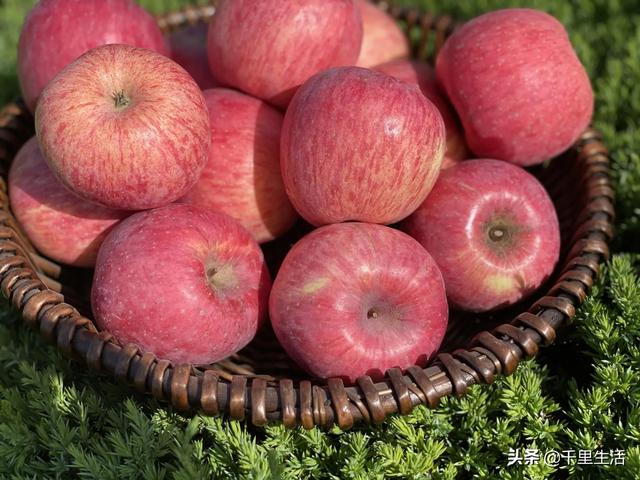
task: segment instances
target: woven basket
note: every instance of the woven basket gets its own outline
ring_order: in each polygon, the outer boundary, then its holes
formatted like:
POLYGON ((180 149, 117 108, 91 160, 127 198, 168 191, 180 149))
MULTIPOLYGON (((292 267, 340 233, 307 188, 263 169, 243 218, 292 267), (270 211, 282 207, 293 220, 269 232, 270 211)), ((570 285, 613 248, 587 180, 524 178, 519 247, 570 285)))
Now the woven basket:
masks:
MULTIPOLYGON (((236 419, 250 418, 255 426, 276 421, 290 427, 299 424, 305 427, 338 425, 345 430, 358 421, 379 423, 392 413, 408 414, 418 403, 434 407, 441 397, 452 394, 461 395, 473 384, 494 382, 496 374, 510 375, 523 358, 535 356, 540 346, 553 343, 558 328, 570 322, 578 305, 583 302, 599 270, 599 264, 608 257, 614 219, 613 190, 610 182, 608 154, 597 132, 588 129, 571 150, 545 167, 531 170, 547 188, 557 208, 562 232, 561 261, 552 279, 533 300, 503 312, 486 316, 471 315, 450 319, 450 327, 440 353, 427 368, 390 369, 379 384, 367 376, 360 377, 354 386, 346 386, 337 378, 321 381, 306 378, 278 345, 272 332, 265 330, 244 350, 214 365, 174 365, 149 353, 142 354, 135 345, 121 345, 108 332, 98 332, 91 320, 88 302, 91 272, 61 266, 39 255, 22 232, 11 212, 6 190, 6 174, 16 152, 34 132, 33 119, 22 102, 18 101, 0 111, 0 203, 0 289, 21 313, 23 320, 61 350, 98 371, 114 376, 116 380, 171 403, 176 409, 198 411, 211 415, 223 414, 236 419)), ((390 8, 389 13, 397 18, 411 39, 414 57, 431 60, 455 25, 451 18, 421 13, 414 9, 390 8)), ((190 8, 158 18, 159 26, 166 32, 208 19, 214 13, 214 6, 190 8)), ((266 257, 276 264, 293 242, 308 230, 300 223, 286 238, 264 246, 266 257)))

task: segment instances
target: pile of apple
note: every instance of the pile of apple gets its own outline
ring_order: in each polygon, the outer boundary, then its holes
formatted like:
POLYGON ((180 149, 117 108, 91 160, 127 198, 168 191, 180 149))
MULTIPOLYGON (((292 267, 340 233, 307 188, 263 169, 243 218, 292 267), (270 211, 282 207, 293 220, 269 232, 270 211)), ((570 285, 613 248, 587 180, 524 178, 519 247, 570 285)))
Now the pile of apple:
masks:
POLYGON ((25 102, 35 113, 36 135, 17 154, 8 179, 13 213, 37 248, 54 260, 79 267, 95 267, 91 302, 96 324, 125 342, 177 363, 210 364, 242 349, 268 320, 288 355, 316 377, 340 376, 351 382, 364 373, 378 378, 389 368, 425 364, 437 351, 445 334, 449 308, 482 313, 512 305, 530 295, 552 274, 559 257, 560 234, 555 208, 542 185, 523 168, 544 162, 570 147, 590 122, 594 102, 589 80, 561 24, 546 13, 525 8, 490 12, 466 23, 445 42, 434 67, 409 59, 409 43, 392 18, 364 0, 220 0, 209 25, 189 27, 164 38, 152 17, 130 0, 41 0, 26 18, 19 44, 19 78, 25 102), (317 228, 293 245, 272 282, 260 245, 285 234, 299 216, 317 228))

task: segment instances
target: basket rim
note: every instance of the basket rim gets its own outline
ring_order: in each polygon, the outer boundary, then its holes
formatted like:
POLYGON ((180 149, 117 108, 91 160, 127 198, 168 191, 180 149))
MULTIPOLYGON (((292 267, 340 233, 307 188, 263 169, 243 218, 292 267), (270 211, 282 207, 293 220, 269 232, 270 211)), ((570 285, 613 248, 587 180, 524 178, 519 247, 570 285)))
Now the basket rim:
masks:
MULTIPOLYGON (((208 415, 224 414, 235 419, 244 419, 248 413, 253 424, 259 426, 275 421, 291 427, 299 424, 308 429, 318 426, 327 427, 336 424, 344 431, 359 421, 380 423, 391 413, 407 414, 420 403, 435 408, 440 398, 451 394, 463 395, 472 384, 493 383, 497 374, 510 375, 522 359, 534 357, 541 346, 552 344, 559 327, 570 323, 578 306, 583 303, 599 271, 601 262, 608 260, 615 219, 614 190, 609 173, 610 163, 609 155, 597 130, 587 129, 572 149, 585 167, 582 178, 589 179, 588 200, 583 207, 564 264, 555 283, 529 310, 489 331, 482 331, 463 349, 438 354, 426 367, 412 366, 403 371, 396 367, 387 371, 383 380, 376 383, 368 376, 361 376, 353 386, 345 386, 340 378, 321 380, 300 380, 296 386, 291 379, 268 380, 259 376, 234 375, 230 380, 220 378, 211 370, 202 371, 189 364, 175 365, 148 352, 143 354, 136 345, 119 345, 110 333, 98 331, 91 320, 83 316, 56 291, 56 282, 46 275, 58 266, 37 254, 11 212, 3 170, 0 185, 0 290, 20 312, 25 324, 40 331, 43 336, 65 353, 83 361, 93 369, 113 375, 118 382, 133 385, 137 390, 169 403, 181 411, 196 410, 208 415)), ((33 119, 22 100, 5 106, 0 112, 0 164, 7 168, 16 152, 33 133, 33 119)), ((457 25, 450 16, 434 16, 412 8, 393 7, 379 1, 379 5, 408 26, 435 33, 436 51, 457 25)), ((210 19, 216 9, 213 5, 188 7, 156 18, 164 33, 210 19)), ((427 47, 426 40, 417 46, 417 55, 425 54, 427 47)))

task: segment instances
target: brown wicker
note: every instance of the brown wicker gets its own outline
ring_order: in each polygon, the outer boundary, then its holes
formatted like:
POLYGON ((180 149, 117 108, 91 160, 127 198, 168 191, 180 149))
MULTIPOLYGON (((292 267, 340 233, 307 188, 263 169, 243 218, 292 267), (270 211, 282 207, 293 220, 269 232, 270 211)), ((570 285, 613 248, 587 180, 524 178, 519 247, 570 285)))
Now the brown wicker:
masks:
MULTIPOLYGON (((522 358, 535 356, 541 346, 553 343, 559 327, 570 322, 578 306, 583 302, 599 270, 600 263, 608 258, 614 218, 613 191, 610 181, 608 153, 597 132, 589 130, 584 133, 575 147, 561 159, 535 171, 554 199, 561 222, 563 245, 561 261, 553 280, 532 303, 489 317, 470 317, 453 323, 443 352, 426 368, 390 369, 382 382, 374 383, 368 375, 359 378, 356 385, 345 387, 342 380, 333 378, 325 382, 306 379, 279 347, 268 330, 262 333, 246 349, 224 361, 212 366, 174 365, 149 353, 142 354, 135 345, 122 346, 108 333, 98 332, 91 320, 79 312, 88 312, 87 299, 90 273, 59 266, 37 254, 19 227, 10 210, 5 181, 8 168, 16 152, 33 133, 33 120, 20 100, 0 111, 0 163, 3 177, 0 181, 1 222, 0 227, 0 289, 21 313, 25 323, 35 329, 64 352, 88 364, 91 368, 110 375, 182 410, 200 411, 211 415, 224 414, 236 419, 249 418, 255 426, 276 420, 289 427, 300 424, 306 428, 336 424, 344 430, 361 421, 379 423, 392 413, 406 414, 419 403, 434 407, 441 397, 451 394, 463 395, 472 384, 493 382, 497 374, 510 375, 522 358), (472 338, 470 331, 486 328, 472 338), (451 345, 467 345, 454 350, 451 345)), ((432 58, 454 25, 450 17, 421 14, 416 10, 393 7, 389 10, 412 34, 415 57, 432 58)), ((159 25, 166 31, 208 19, 213 14, 214 6, 190 8, 158 18, 159 25)))

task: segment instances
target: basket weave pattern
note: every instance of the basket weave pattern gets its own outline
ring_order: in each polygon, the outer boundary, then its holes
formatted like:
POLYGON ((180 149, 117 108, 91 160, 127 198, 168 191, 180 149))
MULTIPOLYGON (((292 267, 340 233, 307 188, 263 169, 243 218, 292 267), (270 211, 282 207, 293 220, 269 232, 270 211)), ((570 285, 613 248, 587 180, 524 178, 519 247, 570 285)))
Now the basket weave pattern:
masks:
MULTIPOLYGON (((16 152, 34 133, 33 119, 22 102, 16 102, 0 112, 0 290, 21 313, 23 320, 66 354, 85 362, 91 368, 110 375, 182 410, 198 410, 210 415, 224 414, 236 419, 250 418, 255 426, 278 420, 287 426, 301 425, 307 428, 336 424, 346 430, 358 421, 379 423, 392 413, 408 414, 418 403, 434 407, 442 397, 450 394, 461 395, 473 384, 493 382, 497 374, 510 375, 523 358, 536 356, 540 346, 552 343, 559 327, 570 322, 577 307, 583 302, 599 271, 599 264, 609 256, 608 244, 613 234, 614 209, 608 153, 597 132, 590 130, 585 132, 572 150, 546 168, 534 171, 554 200, 560 218, 563 246, 559 268, 545 294, 537 297, 528 309, 489 331, 482 331, 465 343, 467 347, 439 354, 427 368, 410 367, 404 373, 399 369, 390 369, 382 382, 374 383, 369 376, 360 377, 354 386, 345 386, 341 379, 333 378, 323 382, 283 378, 293 367, 281 350, 273 346, 274 338, 258 338, 244 351, 212 366, 174 365, 149 353, 141 353, 135 345, 121 345, 107 332, 98 332, 91 320, 78 311, 88 312, 86 295, 66 286, 64 269, 39 255, 22 232, 11 212, 6 189, 7 171, 16 152), (256 364, 274 375, 257 374, 256 364)), ((421 59, 432 58, 455 25, 450 17, 424 14, 412 9, 392 8, 388 10, 409 32, 419 32, 413 45, 413 56, 421 59)), ((214 6, 188 8, 159 18, 158 23, 165 32, 206 20, 214 13, 214 6)))

